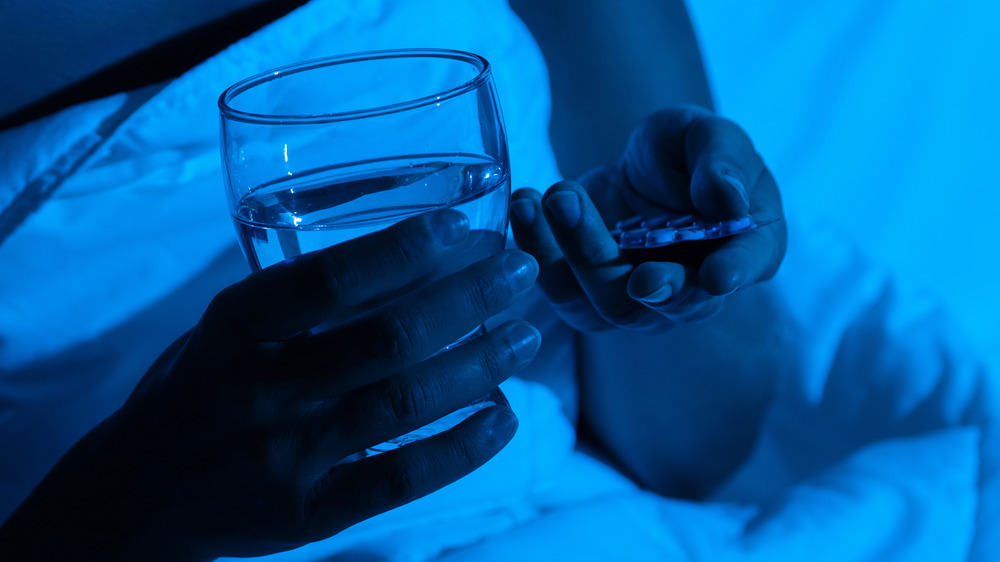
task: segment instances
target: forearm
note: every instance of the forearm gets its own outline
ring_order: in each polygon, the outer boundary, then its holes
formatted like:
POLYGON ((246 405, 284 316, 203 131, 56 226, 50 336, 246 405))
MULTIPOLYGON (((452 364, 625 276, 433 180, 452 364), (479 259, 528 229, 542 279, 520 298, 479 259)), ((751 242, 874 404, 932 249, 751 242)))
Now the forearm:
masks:
MULTIPOLYGON (((720 346, 733 338, 732 327, 724 324, 725 314, 709 322, 655 335, 641 335, 621 330, 580 334, 579 359, 581 382, 580 420, 583 439, 591 439, 638 482, 663 493, 692 496, 701 494, 699 479, 714 471, 708 480, 716 481, 746 454, 752 436, 735 431, 726 423, 734 418, 750 422, 758 417, 769 397, 767 384, 750 384, 750 397, 726 393, 734 366, 721 364, 727 358, 741 361, 740 354, 691 353, 707 346, 720 346), (651 446, 653 441, 669 441, 667 446, 651 446)), ((666 106, 687 103, 712 108, 712 100, 698 45, 684 3, 680 0, 639 0, 631 2, 554 0, 542 2, 511 0, 511 5, 533 33, 542 50, 549 69, 553 104, 550 134, 560 169, 565 177, 576 178, 596 166, 618 162, 633 129, 649 115, 666 106)), ((601 209, 622 205, 616 193, 592 193, 601 209)), ((745 377, 757 376, 752 370, 745 377)))
POLYGON ((720 314, 702 322, 679 325, 665 333, 644 334, 619 330, 580 334, 582 414, 591 437, 640 484, 665 495, 694 498, 702 497, 739 467, 754 446, 760 424, 792 352, 778 303, 766 283, 733 293, 720 314))
POLYGON ((553 101, 550 134, 560 169, 565 177, 576 178, 593 166, 617 161, 632 130, 646 116, 668 105, 691 103, 711 108, 712 100, 698 45, 683 0, 638 0, 623 2, 608 0, 511 0, 511 5, 532 32, 543 52, 549 71, 553 101))

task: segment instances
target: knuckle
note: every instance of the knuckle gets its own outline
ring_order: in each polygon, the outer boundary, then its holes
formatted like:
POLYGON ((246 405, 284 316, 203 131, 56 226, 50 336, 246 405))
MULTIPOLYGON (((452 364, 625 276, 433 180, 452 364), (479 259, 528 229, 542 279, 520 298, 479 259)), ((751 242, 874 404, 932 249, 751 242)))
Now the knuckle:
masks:
POLYGON ((497 275, 485 275, 477 279, 467 287, 467 300, 472 306, 474 311, 480 315, 488 314, 500 308, 506 304, 511 292, 507 282, 497 275))
POLYGON ((581 241, 580 254, 580 261, 584 264, 595 264, 602 265, 619 257, 619 250, 618 246, 603 240, 586 239, 581 241))
POLYGON ((342 262, 335 253, 320 252, 311 264, 313 271, 308 277, 315 280, 317 291, 322 302, 326 302, 332 305, 336 305, 341 302, 344 287, 356 282, 356 268, 342 262))
POLYGON ((207 333, 218 333, 225 330, 227 326, 233 324, 233 302, 235 298, 233 286, 229 286, 216 294, 207 307, 205 312, 202 317, 201 322, 204 329, 207 333))
POLYGON ((391 245, 391 254, 390 258, 392 262, 403 265, 414 265, 419 263, 425 259, 430 249, 428 242, 429 235, 425 236, 403 236, 398 239, 396 244, 391 245))
POLYGON ((480 449, 476 440, 468 439, 459 439, 454 442, 451 452, 453 466, 464 474, 473 470, 481 464, 479 459, 481 458, 480 449))
POLYGON ((418 473, 422 471, 422 466, 416 463, 396 465, 389 471, 383 484, 384 493, 386 499, 393 503, 401 501, 405 501, 419 495, 419 483, 422 479, 418 473))
POLYGON ((411 381, 404 384, 394 386, 389 392, 387 403, 392 417, 397 421, 407 426, 412 425, 420 421, 428 407, 429 396, 423 385, 416 381, 411 381))
POLYGON ((641 305, 634 301, 621 299, 615 299, 613 300, 608 300, 599 304, 598 309, 599 314, 606 320, 614 325, 621 326, 626 326, 640 322, 648 310, 645 306, 641 305))
POLYGON ((398 309, 382 314, 378 320, 372 341, 377 360, 392 366, 402 365, 418 351, 422 322, 417 320, 418 316, 404 309, 398 309))
POLYGON ((480 376, 491 381, 497 379, 505 369, 505 367, 513 361, 515 356, 509 344, 497 342, 490 345, 484 346, 476 356, 477 361, 476 365, 480 376))

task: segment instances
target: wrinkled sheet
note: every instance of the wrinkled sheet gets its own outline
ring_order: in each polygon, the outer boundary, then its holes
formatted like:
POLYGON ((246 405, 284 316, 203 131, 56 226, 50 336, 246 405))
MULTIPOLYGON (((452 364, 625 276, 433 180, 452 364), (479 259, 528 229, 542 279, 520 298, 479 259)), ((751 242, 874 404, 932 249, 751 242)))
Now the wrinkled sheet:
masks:
MULTIPOLYGON (((993 376, 952 320, 941 310, 937 300, 871 265, 844 224, 809 210, 797 185, 809 185, 809 171, 844 165, 841 157, 811 150, 808 168, 793 168, 795 142, 777 143, 780 131, 763 134, 766 160, 777 161, 789 201, 791 243, 783 270, 764 290, 774 295, 782 320, 799 343, 752 458, 710 501, 695 503, 663 498, 642 490, 614 470, 573 449, 574 437, 554 395, 541 385, 515 379, 504 387, 522 423, 513 443, 480 471, 440 492, 356 526, 331 539, 271 558, 275 560, 485 560, 515 557, 596 560, 926 560, 995 559, 1000 555, 996 473, 1000 452, 993 421, 998 411, 993 376)), ((558 177, 547 139, 548 97, 538 50, 501 0, 465 3, 315 1, 230 48, 163 88, 135 109, 121 96, 4 133, 3 146, 29 146, 31 158, 4 161, 3 201, 17 199, 40 177, 59 177, 58 189, 0 247, 0 517, 5 517, 73 442, 121 403, 156 354, 196 319, 213 292, 245 274, 225 207, 218 161, 215 99, 222 89, 244 76, 295 60, 368 49, 415 45, 460 48, 482 53, 494 63, 510 139, 516 185, 546 186, 558 177), (432 10, 450 15, 416 28, 411 22, 432 10), (490 33, 456 22, 491 21, 490 33)), ((537 368, 572 369, 572 336, 556 324, 545 325, 546 350, 537 368)), ((746 25, 767 25, 781 3, 773 2, 746 25)), ((706 34, 709 66, 716 74, 724 70, 713 56, 716 35, 706 34)), ((735 87, 721 88, 723 108, 734 105, 735 87)), ((824 121, 814 121, 808 134, 824 139, 824 121)), ((696 22, 709 22, 708 11, 694 4, 696 22)), ((821 49, 797 51, 804 61, 821 49)), ((764 127, 750 116, 751 134, 764 127)), ((923 198, 925 209, 934 209, 935 198, 923 198)))

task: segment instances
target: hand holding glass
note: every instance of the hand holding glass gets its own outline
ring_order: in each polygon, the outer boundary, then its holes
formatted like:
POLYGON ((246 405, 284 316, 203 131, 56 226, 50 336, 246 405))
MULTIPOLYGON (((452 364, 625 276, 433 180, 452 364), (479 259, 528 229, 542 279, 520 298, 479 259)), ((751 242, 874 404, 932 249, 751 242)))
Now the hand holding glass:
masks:
MULTIPOLYGON (((462 211, 470 221, 473 251, 454 264, 445 264, 434 279, 496 253, 505 245, 510 188, 507 146, 500 109, 488 61, 476 55, 455 51, 425 49, 370 52, 305 62, 266 72, 235 84, 220 96, 222 161, 229 204, 243 251, 252 269, 259 270, 289 258, 344 242, 382 229, 415 214, 448 207, 462 211)), ((480 409, 505 400, 498 389, 482 400, 423 428, 367 450, 372 455, 444 431, 480 409)), ((444 349, 448 349, 480 333, 481 329, 444 349)))

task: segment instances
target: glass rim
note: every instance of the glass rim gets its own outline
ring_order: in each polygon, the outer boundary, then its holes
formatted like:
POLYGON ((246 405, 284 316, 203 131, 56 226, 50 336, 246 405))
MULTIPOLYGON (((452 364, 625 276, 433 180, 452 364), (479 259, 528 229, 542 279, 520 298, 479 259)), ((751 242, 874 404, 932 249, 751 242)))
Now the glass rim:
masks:
POLYGON ((358 52, 303 61, 274 68, 241 80, 226 89, 218 98, 218 107, 224 118, 255 124, 319 124, 346 121, 401 112, 422 107, 456 97, 477 89, 489 80, 492 67, 484 57, 470 52, 448 49, 420 48, 406 48, 358 52), (348 63, 390 59, 395 58, 427 58, 450 59, 470 63, 479 70, 476 76, 452 88, 439 93, 387 105, 347 111, 307 114, 266 114, 243 111, 234 108, 229 104, 235 97, 250 89, 280 78, 310 70, 348 63))

